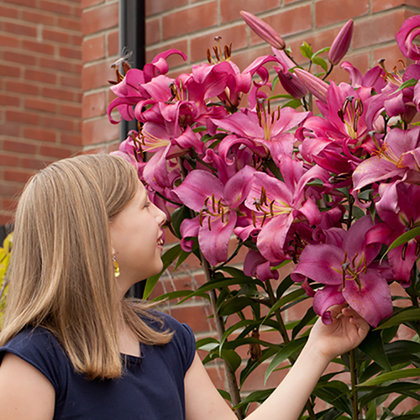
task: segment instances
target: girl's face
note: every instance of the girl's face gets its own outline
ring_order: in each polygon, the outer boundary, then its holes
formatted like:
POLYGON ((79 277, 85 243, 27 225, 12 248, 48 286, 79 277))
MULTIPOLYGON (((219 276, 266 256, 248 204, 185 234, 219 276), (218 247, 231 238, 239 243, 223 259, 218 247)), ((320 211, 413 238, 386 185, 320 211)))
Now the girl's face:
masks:
POLYGON ((147 192, 143 184, 140 181, 138 189, 132 200, 110 221, 110 232, 112 249, 120 268, 120 275, 117 280, 119 288, 125 293, 133 284, 161 271, 163 264, 161 259, 161 255, 163 246, 163 232, 162 227, 166 220, 166 215, 152 203, 149 200, 147 192))

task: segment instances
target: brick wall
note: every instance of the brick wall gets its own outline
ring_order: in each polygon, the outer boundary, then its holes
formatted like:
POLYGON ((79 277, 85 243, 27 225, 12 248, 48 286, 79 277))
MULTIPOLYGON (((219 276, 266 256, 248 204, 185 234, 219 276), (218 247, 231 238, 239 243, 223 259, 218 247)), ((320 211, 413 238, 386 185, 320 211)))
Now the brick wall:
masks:
MULTIPOLYGON (((119 128, 110 124, 106 116, 106 107, 112 98, 109 89, 108 80, 115 79, 111 65, 119 57, 118 34, 118 0, 0 0, 0 225, 10 222, 15 200, 27 178, 37 169, 54 160, 75 154, 114 149, 118 145, 119 128)), ((385 58, 390 68, 402 57, 396 46, 394 35, 403 21, 409 16, 420 13, 418 0, 202 0, 146 0, 146 52, 148 60, 161 51, 177 47, 189 56, 185 63, 177 55, 169 58, 172 74, 189 70, 193 64, 205 61, 207 47, 213 45, 215 35, 222 35, 222 43, 233 43, 233 59, 242 70, 257 56, 270 53, 270 49, 242 23, 238 13, 242 8, 267 20, 296 52, 304 39, 316 49, 329 45, 343 23, 350 18, 355 20, 354 38, 347 58, 363 70, 375 64, 379 58, 385 58)), ((210 310, 201 300, 195 299, 178 307, 166 304, 166 310, 192 326, 198 338, 214 330, 213 321, 209 318, 210 310)), ((191 259, 183 265, 183 272, 179 274, 169 273, 163 278, 154 294, 182 288, 196 287, 203 282, 203 275, 197 262, 191 259)), ((224 376, 220 365, 214 363, 208 370, 218 386, 224 386, 224 376)), ((262 375, 253 375, 247 385, 247 391, 260 386, 262 375)), ((335 70, 335 79, 347 79, 343 71, 335 70)), ((296 310, 288 315, 291 319, 300 317, 301 311, 296 310)))

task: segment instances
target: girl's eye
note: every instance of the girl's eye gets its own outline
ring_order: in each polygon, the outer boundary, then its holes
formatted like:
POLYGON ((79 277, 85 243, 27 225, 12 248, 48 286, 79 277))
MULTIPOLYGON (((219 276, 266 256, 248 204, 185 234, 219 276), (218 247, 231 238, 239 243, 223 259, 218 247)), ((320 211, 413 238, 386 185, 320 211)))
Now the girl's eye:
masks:
POLYGON ((149 207, 151 203, 148 201, 144 204, 145 209, 146 208, 149 207))

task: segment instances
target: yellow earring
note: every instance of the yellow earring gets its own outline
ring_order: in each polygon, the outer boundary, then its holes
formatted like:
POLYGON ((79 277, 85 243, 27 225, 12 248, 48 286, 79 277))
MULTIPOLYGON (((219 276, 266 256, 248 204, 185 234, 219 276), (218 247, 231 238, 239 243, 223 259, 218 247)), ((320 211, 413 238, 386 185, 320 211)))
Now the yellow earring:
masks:
POLYGON ((112 258, 114 269, 114 277, 117 278, 120 276, 120 270, 119 265, 116 259, 115 255, 113 255, 112 258))

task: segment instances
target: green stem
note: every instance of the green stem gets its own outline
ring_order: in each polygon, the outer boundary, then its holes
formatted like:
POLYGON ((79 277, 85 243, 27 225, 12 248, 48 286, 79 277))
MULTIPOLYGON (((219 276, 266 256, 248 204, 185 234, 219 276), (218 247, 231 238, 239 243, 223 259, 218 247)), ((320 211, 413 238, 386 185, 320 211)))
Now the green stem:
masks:
MULTIPOLYGON (((286 327, 283 320, 280 310, 276 309, 274 312, 278 323, 280 327, 280 332, 282 336, 283 340, 286 344, 290 342, 290 340, 288 336, 286 327)), ((270 302, 273 306, 276 302, 276 298, 273 290, 271 284, 270 280, 267 280, 265 284, 266 284, 266 289, 269 296, 270 302)), ((309 414, 309 418, 315 420, 316 416, 314 410, 314 405, 309 398, 305 405, 305 407, 309 414)), ((287 358, 292 365, 295 363, 296 359, 292 357, 287 358)))
MULTIPOLYGON (((235 376, 227 362, 223 358, 223 363, 224 363, 227 381, 228 391, 231 397, 232 402, 233 406, 238 405, 241 401, 239 388, 238 388, 235 376)), ((224 323, 217 310, 216 299, 216 294, 214 290, 209 291, 211 306, 213 314, 214 319, 216 324, 216 328, 219 341, 221 340, 225 331, 224 323)), ((207 282, 211 281, 212 277, 212 273, 208 261, 204 257, 200 250, 200 256, 201 264, 203 268, 205 276, 207 282)), ((244 416, 242 408, 235 411, 236 415, 240 420, 244 419, 244 416)))
POLYGON ((358 401, 357 388, 356 390, 357 382, 357 375, 355 357, 355 351, 354 349, 349 352, 350 363, 351 383, 351 391, 352 413, 352 420, 358 420, 359 418, 358 401))

